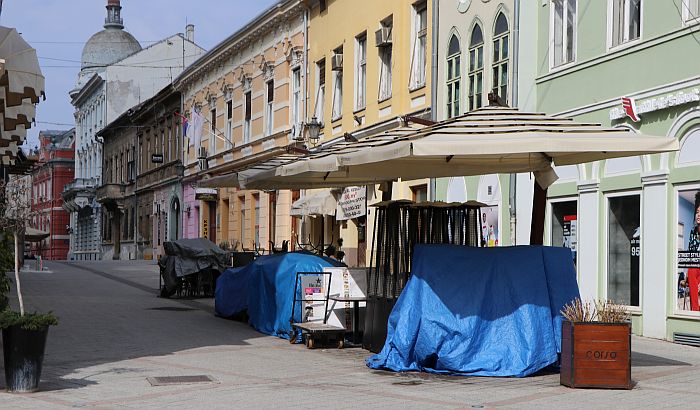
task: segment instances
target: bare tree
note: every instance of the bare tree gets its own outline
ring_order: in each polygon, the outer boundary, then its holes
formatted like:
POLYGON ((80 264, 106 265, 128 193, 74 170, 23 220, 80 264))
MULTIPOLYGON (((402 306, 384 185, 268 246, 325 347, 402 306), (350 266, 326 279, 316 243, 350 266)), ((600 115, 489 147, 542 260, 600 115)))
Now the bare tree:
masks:
POLYGON ((11 181, 17 183, 8 183, 0 182, 0 230, 6 233, 12 232, 14 238, 15 252, 15 277, 17 292, 21 316, 25 314, 19 273, 20 249, 20 240, 25 232, 28 224, 33 216, 33 212, 31 208, 30 191, 30 186, 22 181, 11 181))

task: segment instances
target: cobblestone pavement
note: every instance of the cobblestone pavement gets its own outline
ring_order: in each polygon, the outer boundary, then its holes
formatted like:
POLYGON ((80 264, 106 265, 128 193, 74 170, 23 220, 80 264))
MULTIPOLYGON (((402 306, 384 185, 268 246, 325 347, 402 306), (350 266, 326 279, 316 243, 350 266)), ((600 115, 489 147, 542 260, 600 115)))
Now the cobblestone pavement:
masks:
POLYGON ((693 408, 700 399, 700 349, 635 337, 633 341, 633 377, 637 383, 633 391, 575 390, 559 386, 557 374, 545 374, 522 379, 445 377, 411 373, 405 374, 371 371, 363 364, 368 352, 358 349, 325 349, 312 350, 255 332, 247 325, 213 317, 211 299, 189 301, 167 300, 155 297, 158 284, 157 268, 152 262, 104 262, 87 263, 46 263, 49 271, 23 273, 25 299, 31 310, 53 310, 60 318, 61 324, 50 331, 40 393, 25 395, 0 394, 0 408, 24 409, 77 407, 96 409, 134 408, 288 408, 295 407, 362 408, 612 408, 693 408), (211 375, 217 383, 154 387, 146 380, 149 376, 211 375))

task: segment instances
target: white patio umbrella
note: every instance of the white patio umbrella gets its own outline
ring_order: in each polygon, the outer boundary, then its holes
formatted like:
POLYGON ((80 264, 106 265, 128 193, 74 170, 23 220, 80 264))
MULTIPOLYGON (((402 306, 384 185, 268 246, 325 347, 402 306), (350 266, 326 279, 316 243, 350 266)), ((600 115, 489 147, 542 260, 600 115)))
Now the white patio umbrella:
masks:
POLYGON ((331 189, 323 189, 316 192, 310 193, 294 202, 291 207, 290 215, 295 216, 323 216, 328 215, 332 216, 336 214, 337 205, 338 201, 331 189))
POLYGON ((623 128, 607 128, 596 124, 575 122, 570 119, 553 118, 540 113, 522 113, 516 109, 504 107, 486 107, 462 116, 408 133, 383 139, 366 138, 354 145, 330 153, 313 155, 306 159, 294 161, 267 171, 258 173, 239 182, 248 188, 267 189, 290 187, 327 187, 369 184, 398 179, 409 180, 427 178, 506 173, 534 172, 540 185, 545 189, 557 179, 550 165, 569 165, 619 157, 634 156, 678 150, 678 141, 673 138, 642 135, 623 128))

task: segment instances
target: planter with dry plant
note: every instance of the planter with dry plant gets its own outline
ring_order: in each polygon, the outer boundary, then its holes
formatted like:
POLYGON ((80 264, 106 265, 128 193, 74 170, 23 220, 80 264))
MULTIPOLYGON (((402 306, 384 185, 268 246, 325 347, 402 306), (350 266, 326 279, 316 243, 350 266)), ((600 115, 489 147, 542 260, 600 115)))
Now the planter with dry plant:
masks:
POLYGON ((561 313, 565 319, 562 328, 562 348, 560 381, 562 385, 577 388, 585 387, 592 388, 632 389, 631 372, 631 333, 630 314, 625 306, 609 301, 583 301, 576 299, 564 307, 561 313))

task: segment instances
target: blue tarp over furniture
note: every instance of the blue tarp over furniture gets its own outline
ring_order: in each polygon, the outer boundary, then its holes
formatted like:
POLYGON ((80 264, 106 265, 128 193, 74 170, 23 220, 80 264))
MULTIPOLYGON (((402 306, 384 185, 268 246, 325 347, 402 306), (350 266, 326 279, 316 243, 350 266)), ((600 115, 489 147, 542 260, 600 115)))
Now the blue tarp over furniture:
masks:
MULTIPOLYGON (((244 267, 228 269, 218 278, 217 282, 215 300, 215 310, 217 315, 224 317, 230 317, 247 310, 250 324, 259 332, 288 339, 291 330, 290 321, 296 275, 297 272, 322 272, 324 267, 335 266, 329 259, 306 253, 283 253, 259 257, 252 263, 244 267)), ((301 321, 301 304, 297 304, 298 308, 295 314, 295 321, 301 321)))
POLYGON ((527 376, 557 362, 557 353, 561 351, 561 308, 579 295, 571 252, 565 248, 530 246, 499 248, 483 248, 443 245, 417 245, 414 250, 412 275, 390 314, 385 345, 380 353, 369 358, 366 362, 370 368, 397 371, 416 371, 481 376, 527 376))

